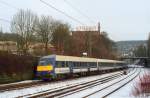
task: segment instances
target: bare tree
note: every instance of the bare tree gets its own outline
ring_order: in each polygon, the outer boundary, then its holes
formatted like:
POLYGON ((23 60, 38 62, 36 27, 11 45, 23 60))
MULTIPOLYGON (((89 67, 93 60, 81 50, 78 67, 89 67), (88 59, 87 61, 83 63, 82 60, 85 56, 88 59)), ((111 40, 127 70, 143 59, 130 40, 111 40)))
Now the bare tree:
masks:
POLYGON ((136 57, 146 57, 147 53, 146 55, 146 47, 143 45, 141 45, 137 47, 133 52, 136 57))
POLYGON ((68 24, 60 22, 61 21, 56 21, 53 25, 52 41, 52 43, 55 47, 56 48, 56 52, 59 54, 64 54, 65 52, 66 47, 68 47, 67 44, 68 46, 68 41, 70 40, 68 40, 70 36, 70 26, 68 24))
POLYGON ((3 32, 3 30, 1 26, 0 28, 0 34, 4 33, 3 32))
POLYGON ((44 43, 45 53, 46 54, 48 54, 49 50, 48 52, 48 45, 50 42, 52 38, 52 28, 54 27, 52 27, 54 20, 49 16, 41 16, 41 20, 40 18, 37 26, 37 34, 39 37, 42 43, 44 43))
POLYGON ((32 37, 33 37, 35 32, 36 24, 38 18, 36 14, 35 14, 29 10, 23 11, 25 10, 21 10, 17 12, 13 17, 11 24, 11 30, 13 33, 17 33, 18 34, 17 43, 18 51, 22 51, 25 55, 28 52, 29 46, 31 43, 32 37))

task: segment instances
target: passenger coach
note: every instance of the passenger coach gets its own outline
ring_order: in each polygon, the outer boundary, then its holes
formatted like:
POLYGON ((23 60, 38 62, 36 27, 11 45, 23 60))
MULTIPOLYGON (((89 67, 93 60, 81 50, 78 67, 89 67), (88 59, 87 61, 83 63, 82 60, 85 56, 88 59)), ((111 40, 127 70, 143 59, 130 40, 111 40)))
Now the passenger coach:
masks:
POLYGON ((37 66, 37 69, 36 76, 42 79, 53 79, 62 77, 66 77, 74 75, 86 75, 91 74, 102 73, 106 72, 119 70, 124 68, 125 62, 121 61, 112 60, 102 59, 91 58, 83 57, 65 56, 59 55, 48 55, 50 56, 45 56, 41 58, 40 58, 39 62, 37 66))

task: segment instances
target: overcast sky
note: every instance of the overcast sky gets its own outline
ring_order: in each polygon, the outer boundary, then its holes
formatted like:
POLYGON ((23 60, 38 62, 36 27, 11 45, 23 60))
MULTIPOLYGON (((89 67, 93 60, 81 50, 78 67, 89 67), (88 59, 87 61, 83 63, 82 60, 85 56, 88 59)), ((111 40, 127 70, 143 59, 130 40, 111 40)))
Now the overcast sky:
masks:
MULTIPOLYGON (((117 41, 124 40, 145 40, 148 38, 148 34, 150 31, 150 0, 42 0, 51 4, 57 8, 61 10, 85 24, 89 26, 97 25, 98 21, 99 22, 101 23, 101 30, 104 31, 108 32, 109 37, 113 40, 117 41), (88 19, 80 14, 69 5, 65 2, 68 2, 77 8, 83 13, 89 17, 91 19, 88 19), (91 23, 92 22, 90 20, 95 21, 91 23)), ((81 26, 81 24, 76 22, 72 20, 60 13, 49 7, 48 7, 39 0, 0 0, 0 18, 11 20, 13 15, 18 11, 18 10, 14 8, 23 9, 31 9, 31 10, 39 15, 49 15, 56 19, 63 20, 61 21, 68 22, 71 26, 73 29, 77 26, 81 26), (2 3, 2 1, 3 1, 9 4, 9 6, 2 3)), ((9 31, 9 23, 3 22, 5 21, 0 21, 0 25, 3 29, 3 31, 9 31)))

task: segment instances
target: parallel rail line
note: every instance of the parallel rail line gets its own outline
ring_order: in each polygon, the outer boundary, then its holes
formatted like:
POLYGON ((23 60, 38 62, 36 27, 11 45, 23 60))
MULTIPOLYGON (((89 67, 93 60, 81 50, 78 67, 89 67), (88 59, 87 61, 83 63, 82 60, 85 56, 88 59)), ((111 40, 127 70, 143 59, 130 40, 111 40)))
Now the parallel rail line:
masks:
MULTIPOLYGON (((95 94, 108 88, 120 82, 121 82, 130 77, 136 73, 136 70, 135 72, 129 75, 129 76, 122 79, 114 83, 113 83, 110 85, 106 87, 96 91, 90 94, 83 97, 84 98, 88 98, 90 96, 95 94)), ((139 73, 127 82, 123 85, 110 92, 102 97, 102 98, 106 98, 108 96, 121 88, 134 79, 141 73, 139 71, 139 73)))
MULTIPOLYGON (((8 85, 10 84, 3 86, 4 85, 0 85, 0 93, 13 90, 17 90, 31 87, 41 86, 44 85, 55 82, 56 84, 56 82, 60 82, 60 81, 56 80, 51 81, 46 82, 40 81, 36 81, 28 83, 12 84, 8 85)), ((62 83, 62 81, 67 81, 77 79, 79 78, 69 78, 66 80, 61 80, 62 83)), ((86 77, 86 76, 85 75, 85 77, 86 77)))
POLYGON ((137 77, 140 73, 140 71, 138 74, 127 82, 121 86, 112 91, 101 98, 105 98, 118 90, 130 82, 137 77))
POLYGON ((55 90, 51 89, 35 94, 30 94, 26 96, 20 96, 23 97, 28 97, 32 98, 39 97, 44 97, 45 96, 50 98, 61 95, 62 94, 67 93, 73 91, 77 91, 78 89, 78 91, 82 89, 82 90, 93 87, 94 86, 99 85, 103 83, 105 83, 122 75, 124 73, 118 73, 120 74, 115 74, 111 76, 106 77, 91 81, 89 81, 85 83, 80 83, 76 85, 71 85, 73 86, 66 87, 59 89, 53 89, 55 90))

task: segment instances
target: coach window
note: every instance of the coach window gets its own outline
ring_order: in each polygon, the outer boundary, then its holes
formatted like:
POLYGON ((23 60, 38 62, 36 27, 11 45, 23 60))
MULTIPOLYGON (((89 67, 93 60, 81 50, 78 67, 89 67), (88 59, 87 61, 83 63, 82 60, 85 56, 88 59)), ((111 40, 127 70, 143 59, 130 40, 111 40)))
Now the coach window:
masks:
POLYGON ((78 65, 78 62, 75 62, 76 67, 80 67, 78 65))
POLYGON ((80 62, 80 66, 83 67, 83 62, 80 62))
POLYGON ((87 67, 87 66, 86 62, 82 62, 84 63, 83 66, 86 67, 87 67))
POLYGON ((91 62, 90 63, 89 61, 88 66, 91 66, 91 62))
POLYGON ((93 61, 91 64, 91 67, 95 66, 94 65, 93 61))
POLYGON ((68 67, 72 67, 73 66, 73 62, 69 61, 68 62, 68 67))
POLYGON ((73 66, 76 67, 76 62, 73 62, 73 66))
POLYGON ((80 66, 84 68, 84 61, 83 63, 82 61, 80 66))
POLYGON ((87 67, 85 62, 83 62, 83 67, 87 67))
POLYGON ((72 62, 72 66, 75 67, 75 62, 72 62))
POLYGON ((90 62, 90 67, 94 66, 93 65, 93 62, 90 62))
POLYGON ((92 62, 92 66, 90 67, 95 67, 95 62, 92 62))
POLYGON ((78 61, 77 63, 76 61, 76 66, 79 67, 78 61))
POLYGON ((61 61, 61 67, 65 67, 65 62, 63 61, 61 61))
POLYGON ((94 65, 93 61, 91 64, 91 67, 95 66, 94 65))
POLYGON ((91 66, 91 62, 88 62, 87 65, 87 67, 90 67, 91 66))
POLYGON ((101 66, 101 63, 99 61, 98 66, 101 66))
POLYGON ((77 67, 77 63, 75 62, 74 61, 74 66, 77 67))
POLYGON ((68 63, 69 62, 65 61, 65 67, 68 67, 68 63))
POLYGON ((61 62, 59 61, 56 62, 56 67, 60 68, 61 66, 61 62))
POLYGON ((83 62, 82 61, 82 66, 85 67, 85 63, 83 62))
POLYGON ((89 67, 93 67, 93 62, 91 62, 91 66, 89 67))
POLYGON ((78 66, 81 67, 80 64, 80 62, 78 62, 78 66))
POLYGON ((93 61, 92 63, 91 61, 91 67, 95 66, 94 65, 93 61))
POLYGON ((103 63, 103 66, 106 67, 108 65, 105 63, 103 63))
POLYGON ((66 67, 69 67, 69 64, 67 60, 66 63, 66 67))
POLYGON ((72 66, 75 67, 75 62, 72 62, 72 66))
POLYGON ((108 63, 108 67, 110 67, 114 65, 114 63, 108 63))
POLYGON ((105 64, 103 65, 107 67, 109 65, 107 63, 103 63, 105 64))
POLYGON ((78 64, 78 62, 75 62, 75 66, 78 67, 79 67, 78 64))
POLYGON ((104 66, 108 66, 108 64, 106 63, 104 63, 104 66))
POLYGON ((95 61, 94 63, 94 67, 97 67, 97 63, 95 61))
POLYGON ((114 65, 114 63, 108 63, 108 67, 110 67, 114 65))
POLYGON ((80 67, 80 66, 79 62, 76 62, 78 67, 80 67))

